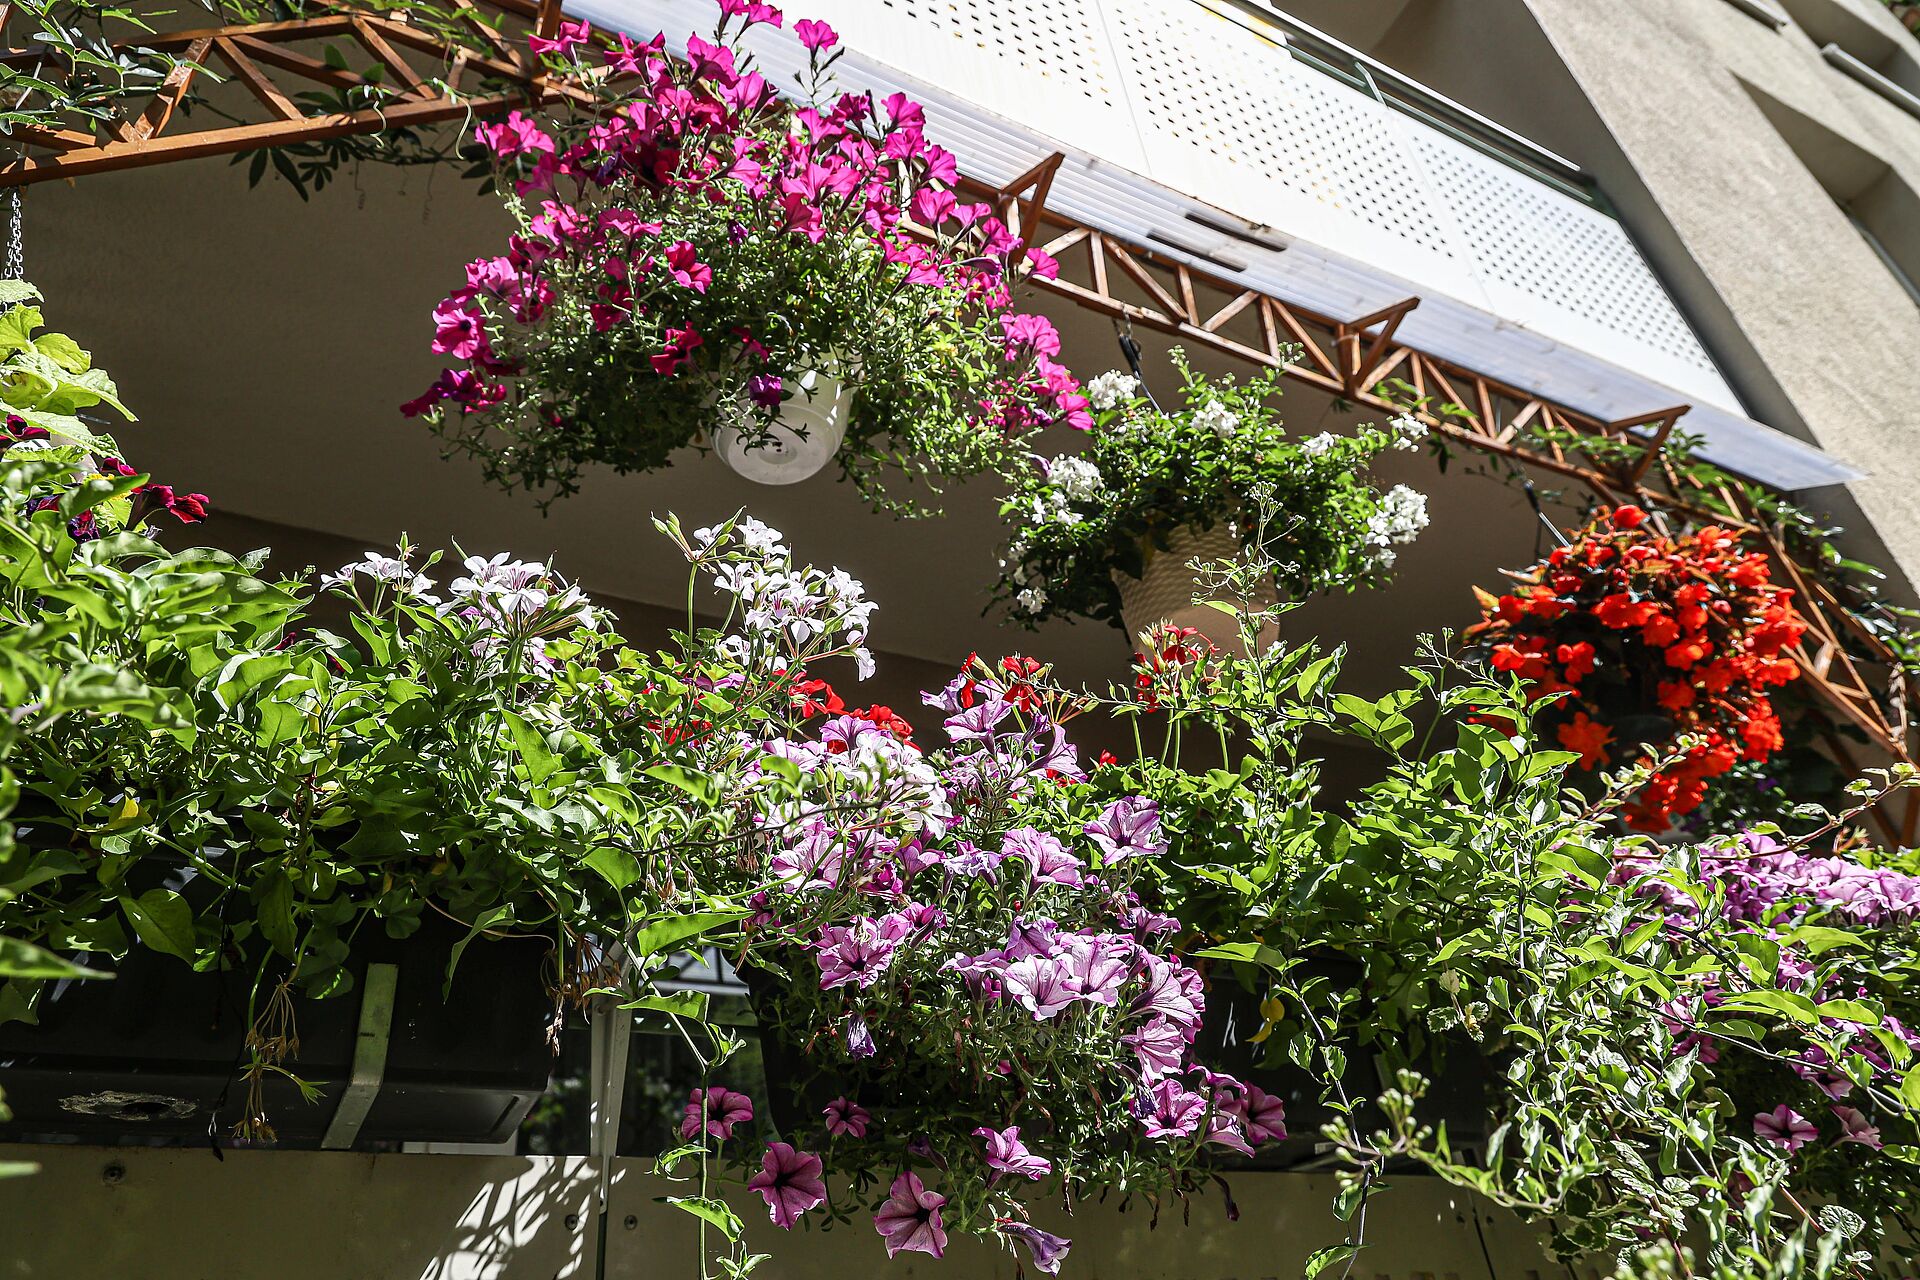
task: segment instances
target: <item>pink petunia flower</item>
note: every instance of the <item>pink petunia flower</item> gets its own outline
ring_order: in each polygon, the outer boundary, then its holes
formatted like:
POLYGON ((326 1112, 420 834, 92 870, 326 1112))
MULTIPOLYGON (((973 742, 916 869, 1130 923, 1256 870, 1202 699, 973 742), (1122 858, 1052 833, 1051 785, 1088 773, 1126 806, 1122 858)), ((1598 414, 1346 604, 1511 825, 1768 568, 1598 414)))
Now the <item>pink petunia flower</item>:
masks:
POLYGON ((837 33, 827 22, 810 19, 802 19, 795 23, 793 29, 803 46, 812 51, 817 52, 831 47, 837 43, 839 38, 837 33))
POLYGON ((763 1158, 762 1171, 748 1180, 747 1187, 765 1198, 771 1220, 783 1229, 791 1229, 800 1216, 826 1200, 822 1161, 815 1155, 800 1151, 784 1141, 770 1144, 763 1158))
POLYGON ((1781 1104, 1772 1111, 1755 1114, 1753 1121, 1754 1132, 1758 1138, 1784 1148, 1791 1153, 1818 1137, 1818 1129, 1786 1104, 1781 1104))
POLYGON ((946 1197, 926 1189, 916 1174, 908 1170, 900 1174, 892 1184, 888 1201, 874 1214, 875 1230, 884 1237, 889 1258, 902 1251, 922 1252, 937 1258, 943 1257, 946 1235, 939 1211, 946 1203, 946 1197))
POLYGON ((751 1121, 755 1113, 749 1095, 718 1086, 707 1089, 694 1088, 689 1096, 680 1130, 682 1139, 691 1140, 704 1132, 723 1141, 731 1137, 734 1127, 751 1121))
POLYGON ((1854 1142, 1879 1151, 1883 1145, 1879 1131, 1861 1111, 1851 1106, 1837 1105, 1830 1108, 1843 1127, 1838 1143, 1854 1142))
POLYGON ((1000 1132, 983 1126, 973 1130, 973 1136, 985 1138, 987 1150, 986 1161, 991 1171, 990 1181, 997 1181, 1001 1175, 1018 1175, 1037 1181, 1052 1171, 1052 1165, 1050 1161, 1031 1152, 1019 1139, 1019 1126, 1012 1126, 1000 1132))
POLYGON ((865 1137, 872 1120, 871 1112, 843 1096, 828 1103, 823 1112, 829 1134, 833 1136, 846 1136, 858 1139, 865 1137))

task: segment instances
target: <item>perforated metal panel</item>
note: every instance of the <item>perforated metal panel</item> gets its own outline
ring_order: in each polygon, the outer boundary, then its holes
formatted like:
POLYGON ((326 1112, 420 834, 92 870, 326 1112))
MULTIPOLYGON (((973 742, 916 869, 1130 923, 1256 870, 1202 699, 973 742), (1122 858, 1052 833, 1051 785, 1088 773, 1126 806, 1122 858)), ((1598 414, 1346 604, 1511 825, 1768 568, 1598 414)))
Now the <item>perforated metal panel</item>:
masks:
POLYGON ((1423 165, 1433 194, 1459 226, 1463 248, 1496 300, 1511 290, 1644 344, 1688 366, 1711 370, 1711 360, 1620 223, 1440 134, 1411 131, 1416 156, 1423 165))

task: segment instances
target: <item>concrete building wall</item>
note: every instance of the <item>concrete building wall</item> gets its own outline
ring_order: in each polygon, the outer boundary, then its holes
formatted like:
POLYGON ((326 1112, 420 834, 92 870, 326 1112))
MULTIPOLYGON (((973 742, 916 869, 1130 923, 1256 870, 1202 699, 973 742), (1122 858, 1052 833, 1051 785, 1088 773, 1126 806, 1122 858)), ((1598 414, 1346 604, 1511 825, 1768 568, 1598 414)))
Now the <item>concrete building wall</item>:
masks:
POLYGON ((1808 503, 1847 524, 1857 550, 1920 582, 1920 306, 1841 208, 1845 200, 1915 280, 1920 275, 1920 119, 1828 63, 1820 48, 1832 40, 1898 84, 1920 83, 1920 44, 1878 0, 1765 0, 1790 19, 1781 30, 1722 0, 1283 0, 1282 8, 1582 165, 1596 177, 1754 416, 1871 473, 1847 490, 1810 493, 1808 503))
MULTIPOLYGON (((1831 65, 1803 26, 1775 30, 1724 0, 1620 0, 1602 7, 1579 0, 1525 0, 1530 13, 1606 131, 1616 153, 1593 161, 1655 254, 1755 412, 1777 427, 1798 432, 1871 474, 1850 487, 1853 498, 1910 582, 1920 570, 1920 307, 1843 211, 1838 199, 1864 196, 1857 211, 1883 225, 1882 238, 1907 254, 1915 229, 1898 216, 1920 184, 1920 120, 1831 65), (1842 157, 1825 133, 1850 144, 1850 182, 1818 171, 1842 157)), ((1884 28, 1891 38, 1911 43, 1885 10, 1869 0, 1795 0, 1794 11, 1884 28)))

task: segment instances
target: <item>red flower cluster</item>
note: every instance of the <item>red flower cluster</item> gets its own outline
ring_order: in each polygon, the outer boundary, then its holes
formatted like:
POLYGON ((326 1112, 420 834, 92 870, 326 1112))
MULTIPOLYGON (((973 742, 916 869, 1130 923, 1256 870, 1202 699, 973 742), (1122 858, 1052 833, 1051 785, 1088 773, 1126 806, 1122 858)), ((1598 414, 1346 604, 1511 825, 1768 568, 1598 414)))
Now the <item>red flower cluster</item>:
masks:
POLYGON ((1733 532, 1712 526, 1675 539, 1654 532, 1639 507, 1621 506, 1555 551, 1510 593, 1497 597, 1480 591, 1485 618, 1469 632, 1496 670, 1519 675, 1535 699, 1565 694, 1548 716, 1560 745, 1579 753, 1581 768, 1596 769, 1637 754, 1657 753, 1684 734, 1705 740, 1656 776, 1628 810, 1631 825, 1656 832, 1702 803, 1708 782, 1741 761, 1763 761, 1783 746, 1781 725, 1766 691, 1796 679, 1799 668, 1785 654, 1807 630, 1786 588, 1770 585, 1766 556, 1744 550, 1733 532))
POLYGON ((795 683, 789 691, 795 706, 799 708, 802 718, 809 718, 819 715, 834 717, 845 715, 871 724, 911 746, 913 730, 912 725, 889 706, 877 704, 864 708, 849 709, 827 681, 817 678, 807 678, 795 683))
POLYGON ((1211 678, 1203 661, 1219 657, 1219 649, 1196 628, 1176 626, 1163 621, 1141 633, 1142 650, 1133 654, 1135 698, 1148 712, 1160 710, 1162 697, 1174 695, 1185 681, 1196 679, 1204 681, 1211 678))

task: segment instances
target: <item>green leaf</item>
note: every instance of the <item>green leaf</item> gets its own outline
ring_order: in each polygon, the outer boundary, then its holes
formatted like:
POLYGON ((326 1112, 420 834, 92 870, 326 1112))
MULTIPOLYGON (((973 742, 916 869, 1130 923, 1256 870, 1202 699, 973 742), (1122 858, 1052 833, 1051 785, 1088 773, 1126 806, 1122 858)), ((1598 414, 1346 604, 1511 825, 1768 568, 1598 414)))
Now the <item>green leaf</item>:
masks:
POLYGON ((77 375, 87 372, 91 365, 91 356, 67 335, 58 333, 45 333, 34 339, 33 347, 69 373, 77 375))
POLYGON ((1312 1280, 1326 1269, 1353 1256, 1356 1251, 1354 1245, 1342 1244, 1316 1250, 1306 1261, 1303 1268, 1303 1280, 1312 1280))
POLYGON ((1276 970, 1284 970, 1290 965, 1285 955, 1261 943, 1225 943, 1192 952, 1196 958, 1206 958, 1257 964, 1276 970))
POLYGON ((711 778, 703 774, 693 772, 676 765, 665 763, 648 767, 643 771, 648 775, 676 787, 704 804, 712 805, 716 798, 715 788, 711 778))
POLYGON ((0 279, 0 307, 12 307, 24 303, 40 301, 44 297, 36 287, 25 280, 0 279))
POLYGON ((0 977, 16 978, 65 979, 109 978, 113 975, 85 968, 23 940, 0 936, 0 977))
POLYGON ((741 1221, 731 1208, 722 1201, 709 1197, 682 1197, 668 1196, 656 1198, 656 1202, 671 1205, 706 1221, 723 1232, 729 1241, 738 1240, 743 1233, 741 1221))
POLYGON ((503 714, 509 725, 516 749, 532 780, 537 786, 561 768, 561 758, 547 748, 544 738, 517 713, 507 709, 503 714))
POLYGON ((1920 1112, 1920 1066, 1916 1066, 1908 1071, 1904 1078, 1899 1091, 1900 1098, 1911 1112, 1920 1112))
POLYGON ((662 919, 639 930, 629 951, 636 957, 645 957, 667 950, 716 928, 732 923, 752 914, 748 908, 738 908, 729 910, 692 913, 662 919))
POLYGON ((266 878, 266 886, 258 898, 257 918, 262 934, 280 955, 292 958, 295 952, 296 932, 292 911, 293 901, 293 885, 285 872, 274 872, 266 878))
POLYGON ((601 847, 594 850, 582 860, 584 865, 598 874, 616 891, 623 890, 639 878, 641 869, 637 860, 633 854, 623 849, 601 847))
POLYGON ((646 1010, 704 1022, 708 1015, 710 999, 707 993, 687 991, 663 995, 643 996, 621 1005, 622 1009, 646 1010))
POLYGON ((120 903, 141 942, 149 948, 192 963, 196 946, 192 909, 181 895, 171 890, 153 888, 135 898, 121 897, 120 903))

